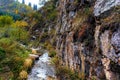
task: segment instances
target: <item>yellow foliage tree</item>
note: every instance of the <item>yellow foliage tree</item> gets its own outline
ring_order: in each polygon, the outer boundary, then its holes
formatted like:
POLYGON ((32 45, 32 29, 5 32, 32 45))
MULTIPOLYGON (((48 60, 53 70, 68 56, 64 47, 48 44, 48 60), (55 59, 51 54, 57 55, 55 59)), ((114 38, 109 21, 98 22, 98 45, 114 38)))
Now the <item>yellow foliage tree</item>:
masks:
POLYGON ((16 21, 14 24, 15 27, 24 27, 28 26, 28 23, 25 21, 16 21))
POLYGON ((23 29, 28 26, 28 23, 25 21, 17 21, 12 25, 14 29, 13 30, 11 33, 11 35, 13 35, 19 38, 16 40, 26 40, 28 38, 29 34, 26 30, 27 29, 23 29))

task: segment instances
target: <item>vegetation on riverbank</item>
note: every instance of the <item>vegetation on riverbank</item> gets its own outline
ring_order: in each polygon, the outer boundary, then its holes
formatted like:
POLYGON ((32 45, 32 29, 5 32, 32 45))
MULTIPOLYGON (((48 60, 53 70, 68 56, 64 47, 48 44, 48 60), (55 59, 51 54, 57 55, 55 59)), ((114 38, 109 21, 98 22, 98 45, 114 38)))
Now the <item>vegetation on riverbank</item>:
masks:
POLYGON ((19 72, 22 70, 24 61, 25 59, 31 51, 26 47, 23 47, 25 46, 21 44, 28 44, 28 39, 29 35, 26 29, 24 29, 28 26, 27 22, 23 21, 14 21, 12 17, 10 16, 2 15, 4 16, 0 16, 0 75, 1 79, 5 80, 3 79, 5 79, 5 77, 1 75, 7 75, 9 71, 11 74, 6 78, 11 79, 17 79, 19 75, 19 72))

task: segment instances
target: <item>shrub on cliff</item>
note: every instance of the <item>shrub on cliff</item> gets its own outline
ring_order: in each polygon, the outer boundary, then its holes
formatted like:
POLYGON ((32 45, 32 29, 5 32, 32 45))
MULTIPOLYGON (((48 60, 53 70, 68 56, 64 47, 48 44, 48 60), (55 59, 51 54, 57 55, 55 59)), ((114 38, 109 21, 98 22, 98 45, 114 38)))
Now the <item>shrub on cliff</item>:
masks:
POLYGON ((50 58, 51 57, 55 57, 57 53, 56 52, 55 50, 51 50, 49 53, 50 58))
POLYGON ((5 57, 5 50, 4 49, 0 47, 0 60, 5 57))
POLYGON ((62 79, 69 80, 84 80, 84 76, 79 76, 81 75, 77 72, 72 71, 72 70, 67 67, 59 66, 57 69, 57 73, 55 74, 59 77, 57 78, 60 78, 60 79, 61 80, 62 77, 62 79))
POLYGON ((59 58, 56 56, 51 59, 51 63, 55 65, 57 67, 59 63, 59 58))

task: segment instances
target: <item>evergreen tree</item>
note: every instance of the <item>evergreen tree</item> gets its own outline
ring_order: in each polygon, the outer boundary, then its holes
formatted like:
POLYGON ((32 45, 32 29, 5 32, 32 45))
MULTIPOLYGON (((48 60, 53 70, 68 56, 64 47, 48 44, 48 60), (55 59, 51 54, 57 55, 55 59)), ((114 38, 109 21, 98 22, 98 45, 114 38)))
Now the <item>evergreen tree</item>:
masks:
POLYGON ((34 4, 33 6, 33 10, 37 10, 37 5, 34 4))
POLYGON ((22 4, 25 4, 25 0, 22 0, 22 4))
POLYGON ((32 7, 31 6, 31 2, 29 2, 28 6, 32 7))
POLYGON ((46 1, 47 0, 39 0, 39 3, 40 5, 44 5, 46 1))
POLYGON ((36 11, 37 9, 37 4, 36 6, 36 11))

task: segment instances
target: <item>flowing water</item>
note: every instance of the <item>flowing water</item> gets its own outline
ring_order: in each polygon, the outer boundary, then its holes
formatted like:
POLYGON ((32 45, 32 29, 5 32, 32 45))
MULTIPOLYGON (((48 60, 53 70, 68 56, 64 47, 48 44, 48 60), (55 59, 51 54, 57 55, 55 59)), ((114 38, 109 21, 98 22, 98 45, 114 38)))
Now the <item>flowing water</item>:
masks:
POLYGON ((35 62, 35 64, 32 69, 30 74, 28 76, 28 80, 47 80, 48 76, 49 77, 55 78, 55 71, 53 66, 51 65, 50 60, 51 59, 48 55, 48 53, 44 53, 43 55, 39 57, 39 60, 35 62))

